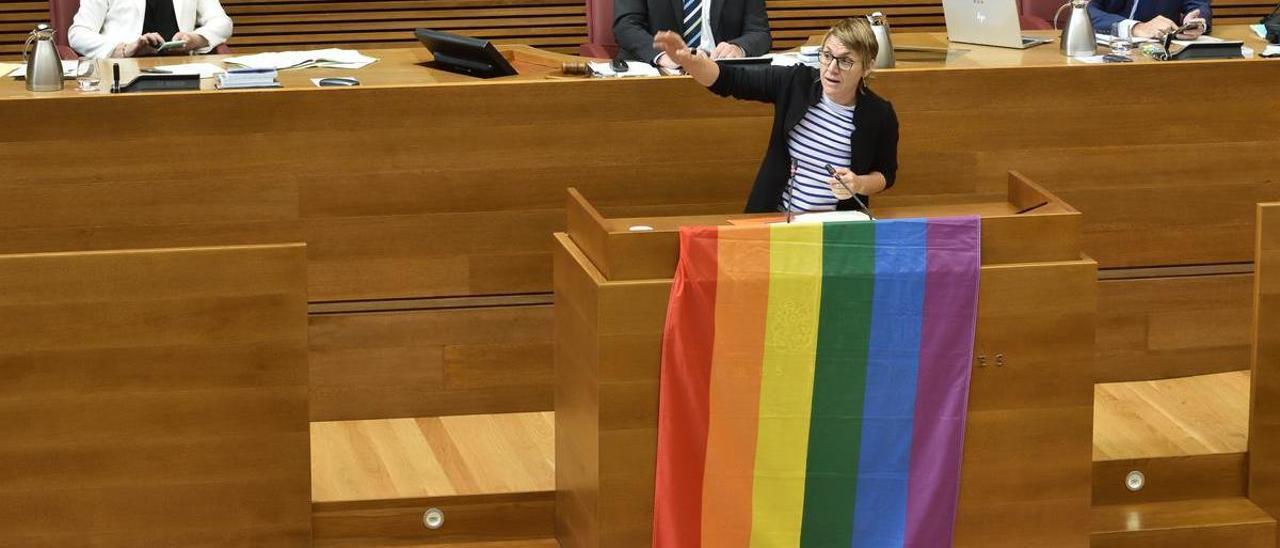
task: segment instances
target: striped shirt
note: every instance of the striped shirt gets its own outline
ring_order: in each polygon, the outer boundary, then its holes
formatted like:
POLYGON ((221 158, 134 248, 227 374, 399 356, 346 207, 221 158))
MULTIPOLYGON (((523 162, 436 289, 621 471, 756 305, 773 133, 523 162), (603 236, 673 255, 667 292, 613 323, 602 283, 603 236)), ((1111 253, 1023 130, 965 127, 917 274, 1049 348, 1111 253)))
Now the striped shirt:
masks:
POLYGON ((811 107, 789 134, 788 147, 794 166, 793 182, 784 193, 782 209, 800 212, 836 210, 837 201, 827 181, 831 178, 825 166, 850 168, 852 149, 852 136, 854 129, 854 107, 847 107, 833 102, 823 94, 819 102, 811 107))

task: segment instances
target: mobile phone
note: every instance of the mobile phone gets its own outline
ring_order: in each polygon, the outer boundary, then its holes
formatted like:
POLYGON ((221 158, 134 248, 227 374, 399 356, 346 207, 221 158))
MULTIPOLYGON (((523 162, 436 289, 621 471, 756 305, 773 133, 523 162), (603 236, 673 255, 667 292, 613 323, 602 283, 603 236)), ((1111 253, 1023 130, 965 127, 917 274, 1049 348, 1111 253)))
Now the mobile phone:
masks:
POLYGON ((1109 63, 1120 63, 1131 62, 1134 61, 1130 58, 1125 56, 1111 54, 1107 54, 1102 57, 1104 62, 1109 63))
POLYGON ((157 53, 163 52, 168 50, 185 46, 186 42, 181 40, 171 40, 163 43, 157 47, 157 53))

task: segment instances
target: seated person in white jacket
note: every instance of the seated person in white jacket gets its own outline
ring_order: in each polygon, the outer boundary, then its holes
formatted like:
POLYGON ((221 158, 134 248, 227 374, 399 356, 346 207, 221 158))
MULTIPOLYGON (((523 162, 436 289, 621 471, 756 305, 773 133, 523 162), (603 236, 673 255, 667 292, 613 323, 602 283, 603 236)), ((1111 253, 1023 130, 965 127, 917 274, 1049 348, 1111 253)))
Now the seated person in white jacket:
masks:
POLYGON ((166 53, 206 53, 226 41, 231 36, 233 24, 217 0, 82 0, 79 8, 68 31, 68 39, 72 48, 82 56, 96 58, 136 57, 156 54, 159 46, 167 41, 183 41, 183 46, 167 50, 166 53))

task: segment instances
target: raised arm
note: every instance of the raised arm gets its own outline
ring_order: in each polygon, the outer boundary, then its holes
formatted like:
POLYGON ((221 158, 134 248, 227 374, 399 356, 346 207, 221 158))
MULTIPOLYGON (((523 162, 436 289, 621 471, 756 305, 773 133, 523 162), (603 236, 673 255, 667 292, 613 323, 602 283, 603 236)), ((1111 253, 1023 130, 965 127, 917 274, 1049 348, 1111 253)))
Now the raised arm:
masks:
POLYGON ((652 46, 655 51, 664 53, 698 82, 704 86, 709 87, 716 82, 720 75, 720 66, 708 56, 696 54, 688 48, 681 36, 671 31, 660 31, 653 37, 652 46))

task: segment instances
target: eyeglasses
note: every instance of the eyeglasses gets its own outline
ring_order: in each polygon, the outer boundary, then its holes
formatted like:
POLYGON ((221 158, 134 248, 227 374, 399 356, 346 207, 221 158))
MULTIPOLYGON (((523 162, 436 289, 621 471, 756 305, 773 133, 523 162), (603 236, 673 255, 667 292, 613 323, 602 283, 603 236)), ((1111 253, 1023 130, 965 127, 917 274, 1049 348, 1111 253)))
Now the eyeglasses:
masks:
POLYGON ((844 57, 836 58, 829 50, 824 50, 820 52, 819 59, 820 63, 824 66, 830 65, 833 60, 836 61, 837 68, 841 71, 848 71, 854 68, 857 63, 857 60, 844 57))

